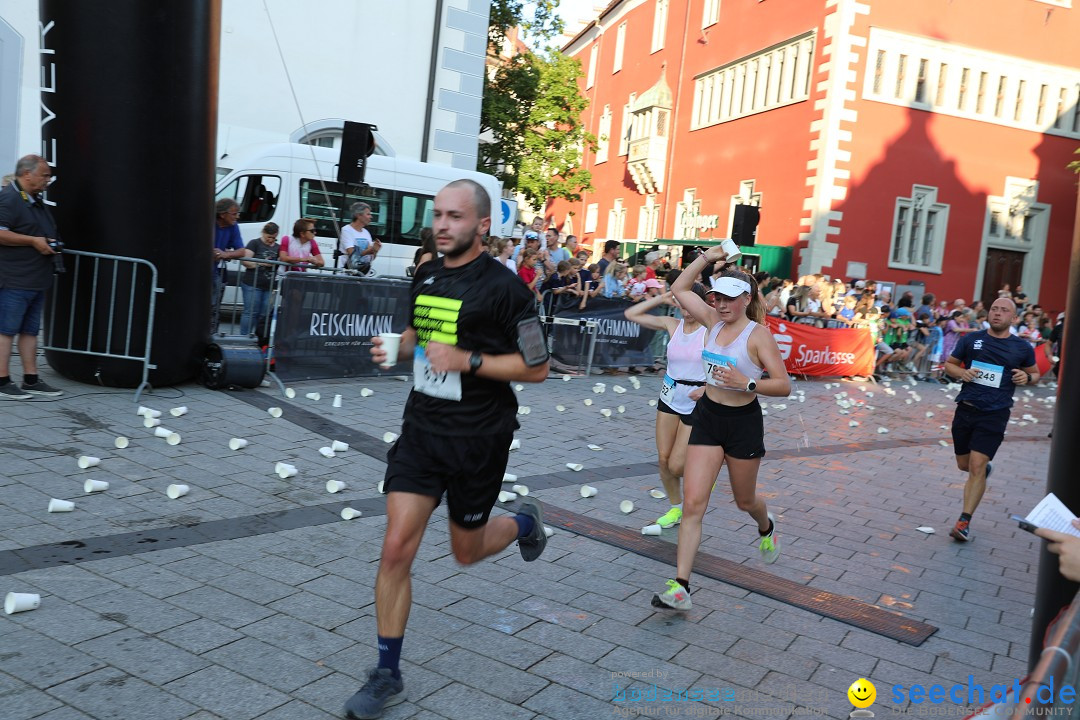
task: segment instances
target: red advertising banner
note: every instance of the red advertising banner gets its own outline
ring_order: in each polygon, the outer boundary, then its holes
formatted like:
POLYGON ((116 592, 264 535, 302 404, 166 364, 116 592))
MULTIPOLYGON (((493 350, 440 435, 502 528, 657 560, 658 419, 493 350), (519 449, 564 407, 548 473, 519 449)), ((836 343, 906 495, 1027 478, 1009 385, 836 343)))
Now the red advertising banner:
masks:
POLYGON ((874 367, 874 347, 869 329, 820 329, 809 325, 799 324, 769 316, 766 321, 778 345, 789 373, 819 376, 833 376, 872 375, 874 367))

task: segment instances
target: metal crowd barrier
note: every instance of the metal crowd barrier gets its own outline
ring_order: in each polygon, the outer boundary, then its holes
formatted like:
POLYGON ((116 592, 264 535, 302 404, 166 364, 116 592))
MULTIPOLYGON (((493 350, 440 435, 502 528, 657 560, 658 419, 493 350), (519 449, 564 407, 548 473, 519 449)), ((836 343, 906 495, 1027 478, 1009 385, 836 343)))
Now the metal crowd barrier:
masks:
MULTIPOLYGON (((580 328, 581 341, 578 353, 579 358, 586 358, 584 371, 579 359, 577 372, 588 377, 591 373, 599 324, 596 320, 555 317, 541 314, 540 319, 545 328, 549 328, 553 325, 576 326, 580 328), (586 353, 586 341, 588 341, 588 347, 586 353)), ((553 333, 547 332, 548 353, 553 352, 553 333)))
POLYGON ((63 255, 74 257, 74 268, 69 268, 67 274, 55 276, 50 305, 50 313, 41 349, 139 362, 143 365, 141 381, 136 390, 134 401, 138 402, 143 390, 150 387, 148 379, 149 371, 157 367, 150 360, 156 299, 157 294, 164 291, 158 285, 158 272, 155 266, 147 260, 85 251, 64 249, 63 255), (56 285, 62 278, 73 277, 65 344, 58 343, 56 322, 57 298, 56 285), (89 317, 82 334, 76 337, 75 316, 85 314, 84 301, 79 295, 80 279, 84 271, 82 265, 84 257, 92 264, 89 317), (133 319, 137 303, 144 303, 148 311, 144 342, 133 341, 133 319), (105 329, 95 336, 96 318, 100 307, 107 312, 105 329), (127 306, 126 320, 122 319, 123 330, 116 329, 119 324, 115 313, 118 301, 127 306), (136 287, 149 287, 145 297, 137 297, 136 287), (148 273, 148 277, 139 286, 140 273, 148 273), (121 282, 121 273, 131 276, 121 282), (125 294, 118 286, 129 288, 125 294))

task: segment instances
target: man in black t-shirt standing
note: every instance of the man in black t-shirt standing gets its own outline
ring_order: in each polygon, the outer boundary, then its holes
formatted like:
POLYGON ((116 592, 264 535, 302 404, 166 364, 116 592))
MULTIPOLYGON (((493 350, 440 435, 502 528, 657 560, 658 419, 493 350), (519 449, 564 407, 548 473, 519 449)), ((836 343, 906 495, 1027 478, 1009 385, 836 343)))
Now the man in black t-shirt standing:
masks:
POLYGON ((39 379, 36 361, 37 343, 46 291, 53 286, 55 248, 50 244, 58 238, 57 227, 41 196, 52 176, 48 163, 38 155, 27 155, 17 162, 14 180, 0 191, 0 399, 27 399, 34 395, 54 397, 63 393, 39 379), (21 388, 11 381, 9 368, 12 349, 17 344, 23 371, 23 381, 21 388))
MULTIPOLYGON (((510 382, 542 382, 548 374, 547 350, 530 290, 485 250, 483 240, 490 227, 491 201, 484 188, 471 180, 457 180, 444 187, 435 198, 433 222, 437 251, 444 256, 417 268, 411 288, 412 321, 402 334, 397 360, 413 359, 414 385, 404 411, 402 433, 389 452, 384 487, 387 497, 387 524, 375 589, 379 660, 365 684, 344 706, 349 718, 378 718, 385 707, 405 700, 398 660, 411 604, 410 570, 430 516, 446 494, 453 554, 458 562, 469 565, 503 550, 516 539, 524 561, 536 560, 547 544, 539 503, 523 499, 516 515, 488 518, 501 487, 513 434, 517 427, 517 403, 510 382)), ((372 359, 379 365, 388 360, 380 338, 373 338, 372 359)))
POLYGON ((947 375, 964 383, 956 400, 957 405, 952 424, 952 433, 957 464, 960 470, 968 473, 963 499, 963 510, 950 535, 959 542, 971 541, 969 522, 985 491, 987 478, 992 470, 991 461, 1002 441, 1009 418, 1015 386, 1037 383, 1039 376, 1032 345, 1009 332, 1016 315, 1016 307, 1011 299, 1002 297, 994 301, 987 316, 990 328, 965 335, 957 343, 944 367, 947 375))

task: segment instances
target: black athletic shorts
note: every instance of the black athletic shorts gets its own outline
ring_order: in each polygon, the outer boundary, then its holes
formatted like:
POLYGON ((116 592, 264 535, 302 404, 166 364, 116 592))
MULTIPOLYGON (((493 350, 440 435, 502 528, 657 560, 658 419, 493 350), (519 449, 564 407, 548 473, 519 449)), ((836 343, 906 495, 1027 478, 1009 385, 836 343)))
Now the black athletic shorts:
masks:
POLYGON ((657 407, 658 411, 666 414, 670 414, 679 416, 681 422, 685 425, 692 426, 692 414, 681 414, 667 404, 661 399, 658 402, 657 407))
POLYGON ((721 446, 727 455, 740 459, 761 458, 765 453, 762 409, 756 398, 746 405, 734 407, 720 404, 713 401, 706 395, 699 400, 694 411, 692 429, 688 445, 721 446))
POLYGON ((967 455, 973 450, 993 459, 1003 439, 1010 415, 1010 408, 988 411, 983 411, 964 403, 958 403, 956 409, 951 428, 955 455, 967 455))
POLYGON ((384 487, 385 492, 408 492, 441 499, 445 492, 450 520, 464 528, 475 528, 485 525, 499 494, 509 455, 509 446, 513 438, 513 432, 474 436, 448 436, 435 434, 405 425, 401 434, 388 453, 384 487))

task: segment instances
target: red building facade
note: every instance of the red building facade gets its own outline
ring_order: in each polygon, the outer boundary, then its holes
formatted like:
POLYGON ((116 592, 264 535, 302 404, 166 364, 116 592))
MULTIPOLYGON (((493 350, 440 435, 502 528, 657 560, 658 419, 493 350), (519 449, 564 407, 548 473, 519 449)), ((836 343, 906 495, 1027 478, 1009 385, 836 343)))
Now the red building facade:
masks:
POLYGON ((547 210, 553 222, 594 244, 607 239, 646 243, 730 237, 737 204, 759 205, 761 216, 756 238, 764 268, 794 275, 818 272, 846 279, 864 277, 901 285, 920 284, 941 298, 990 299, 1003 283, 1022 284, 1027 295, 1048 308, 1064 308, 1078 176, 1067 167, 1080 143, 1080 8, 1065 0, 615 0, 563 49, 583 62, 583 91, 591 100, 584 121, 601 145, 582 157, 596 188, 577 202, 554 201, 547 210), (791 262, 780 267, 776 248, 791 248, 791 262))

